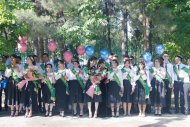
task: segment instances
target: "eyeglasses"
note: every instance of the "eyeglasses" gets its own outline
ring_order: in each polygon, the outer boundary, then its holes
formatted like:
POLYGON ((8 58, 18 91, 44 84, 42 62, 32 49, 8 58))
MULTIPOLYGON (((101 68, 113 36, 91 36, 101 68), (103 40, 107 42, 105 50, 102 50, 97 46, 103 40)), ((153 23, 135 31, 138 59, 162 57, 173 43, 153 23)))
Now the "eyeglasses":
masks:
POLYGON ((169 57, 168 54, 167 56, 163 56, 165 57, 169 57))

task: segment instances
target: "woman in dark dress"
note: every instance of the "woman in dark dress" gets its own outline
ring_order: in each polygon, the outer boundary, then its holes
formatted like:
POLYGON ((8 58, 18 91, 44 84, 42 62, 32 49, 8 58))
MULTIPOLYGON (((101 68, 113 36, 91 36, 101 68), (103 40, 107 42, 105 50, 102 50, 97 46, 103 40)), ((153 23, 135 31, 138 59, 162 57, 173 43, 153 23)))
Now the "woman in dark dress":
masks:
POLYGON ((38 105, 37 102, 37 93, 39 85, 36 81, 39 80, 40 77, 37 66, 36 67, 36 63, 33 56, 29 56, 28 58, 27 56, 27 67, 25 67, 25 71, 24 74, 25 72, 24 78, 28 81, 24 87, 22 89, 24 88, 25 90, 24 101, 24 105, 26 109, 25 117, 27 118, 28 117, 32 117, 33 110, 37 109, 38 105))
POLYGON ((146 106, 149 101, 149 94, 152 88, 151 87, 149 77, 149 71, 146 71, 145 68, 145 64, 144 62, 140 62, 139 65, 139 69, 137 73, 137 76, 135 77, 136 85, 135 90, 136 88, 135 92, 136 90, 135 95, 135 101, 138 105, 139 111, 139 116, 141 117, 145 117, 145 114, 146 106))
POLYGON ((84 79, 83 72, 79 65, 79 61, 77 60, 76 60, 73 62, 74 68, 68 70, 66 76, 66 77, 69 82, 69 92, 70 98, 73 108, 73 116, 76 116, 77 114, 77 105, 78 103, 80 108, 80 112, 79 116, 82 117, 83 115, 83 106, 84 98, 84 94, 83 92, 85 88, 84 81, 83 81, 84 79))
POLYGON ((121 97, 123 93, 123 82, 122 73, 120 69, 118 69, 118 61, 114 59, 115 60, 112 60, 111 64, 112 68, 108 71, 109 88, 108 89, 108 103, 109 103, 111 107, 112 117, 114 117, 115 116, 115 112, 114 109, 116 105, 116 118, 117 117, 119 117, 119 112, 121 101, 121 97))
POLYGON ((55 76, 53 71, 52 73, 52 66, 53 68, 52 64, 46 64, 45 69, 46 67, 46 74, 43 80, 42 79, 43 84, 41 85, 43 85, 42 90, 43 97, 43 101, 45 105, 45 111, 46 109, 45 117, 49 116, 50 118, 52 115, 52 111, 54 106, 55 98, 56 100, 55 95, 55 90, 54 86, 55 82, 55 76))
POLYGON ((161 58, 156 58, 158 59, 155 59, 154 63, 155 67, 152 67, 150 70, 152 74, 153 78, 151 83, 152 87, 152 103, 154 104, 155 110, 155 115, 161 115, 161 112, 162 108, 165 104, 165 94, 166 90, 165 92, 164 81, 163 81, 165 78, 166 74, 166 70, 162 66, 163 63, 161 58))
POLYGON ((128 59, 127 58, 124 62, 124 68, 122 68, 123 80, 124 91, 122 99, 123 105, 124 115, 128 115, 130 116, 132 101, 134 89, 135 84, 134 80, 135 72, 131 69, 130 64, 130 60, 128 59))
POLYGON ((64 65, 64 62, 61 60, 59 60, 58 63, 58 68, 59 68, 57 73, 55 73, 55 77, 56 81, 55 86, 55 94, 56 98, 55 105, 58 110, 59 110, 60 114, 60 116, 64 117, 64 112, 66 107, 67 97, 69 91, 67 90, 69 90, 68 87, 68 83, 65 77, 67 69, 66 71, 66 69, 64 65))
POLYGON ((19 68, 18 64, 16 62, 16 57, 17 57, 16 55, 12 55, 11 58, 11 66, 6 68, 5 75, 6 78, 8 78, 8 83, 7 87, 8 93, 8 98, 7 102, 11 109, 11 117, 16 116, 18 116, 19 111, 20 97, 20 92, 17 86, 17 85, 21 79, 22 77, 22 73, 21 68, 19 68))
POLYGON ((101 97, 102 92, 101 92, 99 84, 100 84, 101 76, 100 72, 99 74, 99 69, 96 69, 96 60, 98 60, 94 57, 90 59, 89 58, 88 65, 88 69, 89 67, 88 73, 88 77, 89 77, 86 84, 85 89, 85 102, 89 103, 88 104, 89 116, 90 119, 92 117, 92 113, 91 108, 92 102, 95 103, 95 107, 94 118, 98 117, 97 116, 99 104, 99 102, 103 101, 102 100, 102 95, 101 97), (92 96, 91 96, 87 94, 89 89, 92 89, 90 88, 94 87, 94 92, 92 96))

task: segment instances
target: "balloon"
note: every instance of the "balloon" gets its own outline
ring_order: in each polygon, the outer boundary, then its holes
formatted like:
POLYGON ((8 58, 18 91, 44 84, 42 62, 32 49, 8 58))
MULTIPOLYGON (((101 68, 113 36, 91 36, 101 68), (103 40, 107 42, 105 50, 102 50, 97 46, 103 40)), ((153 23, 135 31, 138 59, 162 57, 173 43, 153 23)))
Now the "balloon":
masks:
POLYGON ((63 53, 63 58, 67 63, 71 62, 73 55, 71 51, 67 51, 63 53))
POLYGON ((18 43, 17 46, 18 51, 21 53, 25 53, 28 49, 28 47, 26 43, 18 43))
POLYGON ((20 36, 17 38, 19 39, 19 43, 26 43, 27 39, 27 37, 25 36, 22 37, 20 36))
POLYGON ((85 47, 80 45, 77 47, 77 51, 78 55, 84 55, 85 51, 85 47))
POLYGON ((6 88, 7 84, 7 80, 2 80, 1 83, 1 88, 4 89, 6 88))
POLYGON ((146 62, 150 62, 152 58, 152 54, 149 52, 145 52, 143 55, 143 57, 146 62))
POLYGON ((48 42, 48 47, 49 51, 53 52, 57 49, 57 45, 55 41, 52 41, 48 42))
POLYGON ((88 56, 92 56, 94 53, 94 47, 92 46, 87 46, 85 49, 86 55, 88 56))
POLYGON ((106 60, 109 56, 109 51, 108 51, 105 49, 104 49, 100 51, 100 57, 104 60, 106 60))
POLYGON ((156 53, 160 55, 164 52, 165 48, 163 44, 157 44, 155 48, 156 53))

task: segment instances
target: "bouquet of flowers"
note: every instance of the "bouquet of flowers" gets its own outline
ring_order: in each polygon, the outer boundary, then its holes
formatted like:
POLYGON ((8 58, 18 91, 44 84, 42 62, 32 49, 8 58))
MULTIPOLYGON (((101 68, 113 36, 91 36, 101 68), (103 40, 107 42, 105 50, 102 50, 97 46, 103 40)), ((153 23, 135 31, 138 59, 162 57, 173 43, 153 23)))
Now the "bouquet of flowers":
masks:
POLYGON ((24 76, 25 79, 32 80, 36 80, 42 77, 42 76, 35 68, 32 68, 28 69, 26 74, 24 76))

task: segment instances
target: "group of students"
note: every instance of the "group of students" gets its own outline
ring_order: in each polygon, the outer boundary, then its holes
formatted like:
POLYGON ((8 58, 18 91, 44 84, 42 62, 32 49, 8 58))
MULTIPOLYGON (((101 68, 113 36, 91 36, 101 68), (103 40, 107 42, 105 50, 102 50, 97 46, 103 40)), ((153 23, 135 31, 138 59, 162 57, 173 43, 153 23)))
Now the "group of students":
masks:
POLYGON ((89 59, 87 65, 80 66, 78 57, 70 63, 66 63, 62 60, 58 60, 57 64, 53 64, 49 61, 49 57, 47 53, 44 53, 42 59, 43 63, 37 63, 35 56, 28 56, 25 64, 21 64, 16 55, 11 55, 11 65, 7 66, 1 80, 7 80, 7 85, 4 90, 6 103, 10 108, 11 113, 11 117, 18 116, 20 111, 25 111, 25 117, 27 118, 31 117, 34 111, 40 109, 45 109, 45 116, 52 116, 54 107, 59 111, 60 116, 64 117, 65 113, 68 109, 68 105, 72 105, 72 115, 75 116, 79 115, 81 118, 84 114, 84 108, 87 104, 89 118, 96 117, 105 112, 113 117, 119 117, 122 109, 123 115, 131 116, 131 111, 136 105, 140 117, 145 117, 145 111, 147 110, 147 106, 152 107, 154 114, 160 116, 163 112, 171 114, 171 99, 172 93, 174 90, 175 113, 189 114, 190 78, 190 58, 187 59, 187 65, 182 64, 182 56, 178 55, 175 58, 175 64, 169 63, 169 54, 165 51, 162 57, 157 58, 152 62, 145 62, 142 57, 137 64, 134 64, 134 57, 124 56, 122 65, 119 65, 117 56, 111 56, 106 60, 98 59, 93 56, 89 59), (179 96, 180 98, 180 111, 179 108, 179 96))

